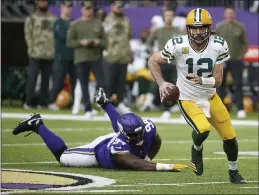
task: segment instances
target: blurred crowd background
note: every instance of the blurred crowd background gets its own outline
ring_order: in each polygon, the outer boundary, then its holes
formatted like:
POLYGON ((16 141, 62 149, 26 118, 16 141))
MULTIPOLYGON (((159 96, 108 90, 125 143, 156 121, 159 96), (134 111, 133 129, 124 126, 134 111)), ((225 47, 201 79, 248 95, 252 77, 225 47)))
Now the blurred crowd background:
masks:
MULTIPOLYGON (((225 65, 224 81, 218 92, 227 108, 237 113, 237 117, 245 118, 247 112, 255 112, 259 110, 258 93, 258 1, 250 0, 161 0, 144 0, 140 1, 126 0, 122 1, 100 0, 91 1, 31 0, 1 0, 2 49, 1 60, 2 70, 1 85, 2 104, 9 107, 13 106, 14 99, 22 102, 24 109, 43 108, 58 111, 62 109, 71 109, 71 113, 75 115, 83 109, 85 118, 89 119, 96 115, 98 107, 92 102, 96 87, 103 87, 111 100, 120 112, 124 113, 136 108, 141 112, 156 110, 161 110, 163 119, 169 119, 172 112, 179 112, 178 106, 165 107, 161 105, 157 86, 149 72, 146 62, 153 52, 162 50, 166 42, 173 36, 186 34, 185 23, 185 17, 190 10, 196 7, 206 8, 210 11, 213 19, 213 30, 228 42, 231 58, 225 65)), ((177 78, 175 61, 171 64, 163 64, 161 67, 164 78, 168 81, 175 83, 177 78)))

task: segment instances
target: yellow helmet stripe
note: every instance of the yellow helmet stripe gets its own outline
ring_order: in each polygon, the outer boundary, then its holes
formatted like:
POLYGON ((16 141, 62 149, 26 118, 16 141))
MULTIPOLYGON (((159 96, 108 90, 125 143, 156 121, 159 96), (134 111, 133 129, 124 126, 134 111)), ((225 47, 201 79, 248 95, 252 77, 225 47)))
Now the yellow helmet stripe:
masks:
POLYGON ((195 22, 201 22, 201 15, 202 9, 200 8, 198 8, 194 10, 194 14, 195 22))

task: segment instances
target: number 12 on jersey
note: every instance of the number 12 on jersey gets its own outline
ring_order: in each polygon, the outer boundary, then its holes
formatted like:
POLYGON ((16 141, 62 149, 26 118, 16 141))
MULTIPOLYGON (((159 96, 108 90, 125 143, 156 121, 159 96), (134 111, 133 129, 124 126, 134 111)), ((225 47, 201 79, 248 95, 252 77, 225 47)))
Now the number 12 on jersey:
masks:
MULTIPOLYGON (((207 64, 207 68, 199 68, 197 71, 197 73, 194 72, 194 60, 193 58, 189 58, 186 61, 187 66, 188 64, 188 73, 194 73, 201 77, 203 76, 203 73, 212 73, 213 64, 213 60, 209 58, 201 58, 197 61, 197 65, 200 66, 204 64, 207 64)), ((212 75, 210 74, 206 76, 208 76, 208 77, 212 75)))

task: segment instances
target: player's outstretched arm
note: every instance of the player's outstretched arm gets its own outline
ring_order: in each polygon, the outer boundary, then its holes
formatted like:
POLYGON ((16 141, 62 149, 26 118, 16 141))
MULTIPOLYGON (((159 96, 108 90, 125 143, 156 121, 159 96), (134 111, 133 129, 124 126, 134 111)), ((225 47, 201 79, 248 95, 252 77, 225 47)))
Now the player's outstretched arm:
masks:
POLYGON ((167 62, 167 61, 160 56, 160 52, 156 52, 149 58, 148 62, 148 66, 153 77, 156 81, 159 86, 164 82, 165 82, 162 75, 160 65, 167 62))
POLYGON ((131 154, 125 154, 121 155, 119 154, 115 154, 114 157, 116 161, 121 167, 125 168, 129 168, 134 170, 143 171, 180 171, 183 169, 188 167, 187 165, 179 164, 166 164, 150 162, 146 161, 135 156, 131 154))
POLYGON ((148 155, 149 158, 152 159, 154 158, 159 151, 161 146, 162 142, 161 138, 157 132, 156 136, 154 136, 154 140, 153 138, 151 149, 148 155))
POLYGON ((167 60, 162 58, 160 52, 156 52, 149 58, 148 62, 148 66, 153 77, 156 81, 159 86, 159 91, 161 100, 161 102, 163 98, 170 94, 168 90, 168 88, 170 88, 172 89, 174 85, 172 83, 166 82, 165 82, 163 77, 161 71, 160 65, 167 62, 167 60))

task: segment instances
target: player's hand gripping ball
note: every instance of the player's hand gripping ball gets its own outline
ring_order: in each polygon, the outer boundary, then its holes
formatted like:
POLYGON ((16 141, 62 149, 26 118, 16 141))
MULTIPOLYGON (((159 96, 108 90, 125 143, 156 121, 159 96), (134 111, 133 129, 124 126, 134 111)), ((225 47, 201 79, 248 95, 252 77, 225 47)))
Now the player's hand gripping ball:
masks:
POLYGON ((168 94, 164 95, 164 97, 162 99, 162 104, 165 106, 170 106, 174 105, 179 98, 179 94, 180 94, 178 87, 174 85, 172 88, 167 87, 169 88, 167 88, 168 94))

